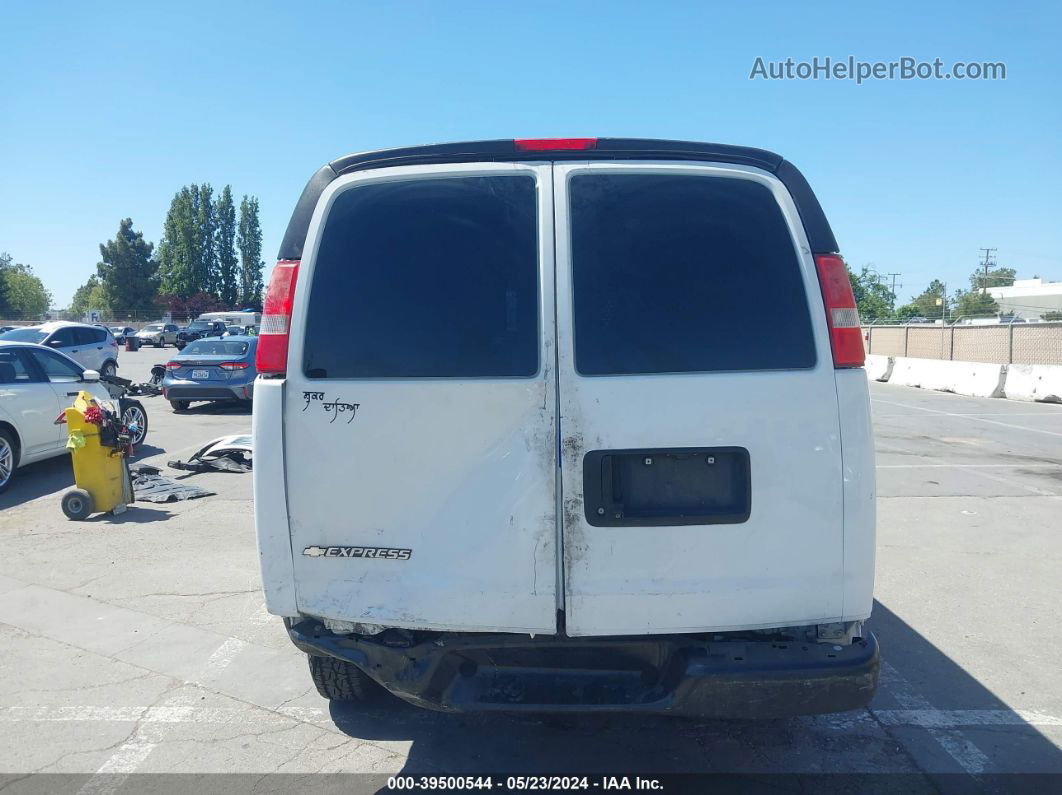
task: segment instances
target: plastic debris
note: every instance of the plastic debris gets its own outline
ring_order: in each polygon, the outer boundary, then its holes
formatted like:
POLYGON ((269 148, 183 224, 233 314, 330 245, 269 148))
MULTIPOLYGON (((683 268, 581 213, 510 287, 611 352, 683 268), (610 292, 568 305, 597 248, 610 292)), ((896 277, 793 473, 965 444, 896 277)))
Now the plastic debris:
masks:
POLYGON ((248 472, 252 470, 253 462, 253 449, 252 440, 249 435, 231 435, 217 438, 207 443, 186 460, 176 460, 167 462, 170 468, 195 472, 219 471, 234 472, 248 472))
POLYGON ((116 375, 110 376, 101 376, 101 380, 114 399, 125 396, 157 396, 162 394, 162 381, 165 374, 165 366, 156 364, 152 367, 150 381, 135 384, 129 379, 122 378, 116 375))
POLYGON ((216 493, 192 484, 183 483, 162 476, 159 469, 148 465, 141 465, 130 470, 130 474, 136 501, 162 503, 180 501, 214 495, 216 493))

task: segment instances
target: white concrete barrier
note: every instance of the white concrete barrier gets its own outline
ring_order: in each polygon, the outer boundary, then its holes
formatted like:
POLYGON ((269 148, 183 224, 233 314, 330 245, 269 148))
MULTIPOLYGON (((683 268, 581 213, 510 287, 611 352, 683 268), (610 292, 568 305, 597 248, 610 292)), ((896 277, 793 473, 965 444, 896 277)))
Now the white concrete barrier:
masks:
POLYGON ((1003 397, 1004 377, 1007 369, 1005 365, 969 362, 896 357, 889 383, 979 397, 1003 397))
POLYGON ((1004 386, 1005 396, 1011 399, 1046 402, 1062 402, 1062 366, 1054 365, 1010 365, 1007 370, 1004 386))
POLYGON ((879 381, 888 381, 894 365, 894 358, 889 356, 868 354, 865 358, 865 368, 868 379, 879 381))

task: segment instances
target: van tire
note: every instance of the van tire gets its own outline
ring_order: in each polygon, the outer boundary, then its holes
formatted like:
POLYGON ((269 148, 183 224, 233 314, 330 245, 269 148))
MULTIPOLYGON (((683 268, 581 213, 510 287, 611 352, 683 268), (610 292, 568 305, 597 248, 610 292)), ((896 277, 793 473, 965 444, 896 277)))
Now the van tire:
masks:
POLYGON ((353 664, 335 658, 310 655, 308 659, 311 676, 319 694, 328 700, 362 703, 373 701, 380 693, 380 686, 353 664))
POLYGON ((169 400, 170 404, 172 408, 175 412, 187 410, 189 408, 190 402, 189 400, 169 400))

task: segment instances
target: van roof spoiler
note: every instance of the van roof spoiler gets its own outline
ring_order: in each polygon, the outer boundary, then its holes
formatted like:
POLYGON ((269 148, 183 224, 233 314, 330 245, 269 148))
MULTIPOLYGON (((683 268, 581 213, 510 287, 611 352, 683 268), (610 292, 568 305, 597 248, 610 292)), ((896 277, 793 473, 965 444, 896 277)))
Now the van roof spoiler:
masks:
POLYGON ((598 138, 592 148, 527 150, 519 147, 514 139, 503 139, 397 148, 350 154, 332 161, 318 170, 306 185, 292 215, 280 248, 278 259, 300 260, 311 217, 321 195, 327 186, 339 176, 358 171, 387 167, 424 164, 495 161, 500 162, 538 160, 681 160, 728 163, 753 166, 775 174, 788 189, 797 207, 813 252, 830 253, 839 251, 836 240, 818 201, 807 182, 797 168, 777 154, 761 149, 721 144, 652 139, 598 138))

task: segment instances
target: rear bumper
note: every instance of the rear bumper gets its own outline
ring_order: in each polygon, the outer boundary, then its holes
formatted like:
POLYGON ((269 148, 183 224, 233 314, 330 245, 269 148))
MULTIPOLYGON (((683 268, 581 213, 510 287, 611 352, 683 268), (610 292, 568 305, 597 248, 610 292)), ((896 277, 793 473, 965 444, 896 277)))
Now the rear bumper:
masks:
POLYGON ((652 636, 633 638, 530 638, 524 635, 442 633, 410 646, 392 647, 370 638, 335 636, 314 619, 291 622, 287 631, 295 645, 307 654, 334 657, 353 663, 394 694, 418 706, 447 711, 610 712, 646 712, 717 718, 775 718, 859 709, 869 703, 877 686, 879 659, 878 643, 873 635, 848 646, 814 643, 728 640, 710 641, 698 636, 652 636))
POLYGON ((165 398, 171 400, 197 400, 201 401, 224 400, 242 400, 251 399, 253 395, 253 388, 251 384, 228 385, 224 386, 200 384, 188 382, 181 382, 170 385, 164 382, 165 398))

